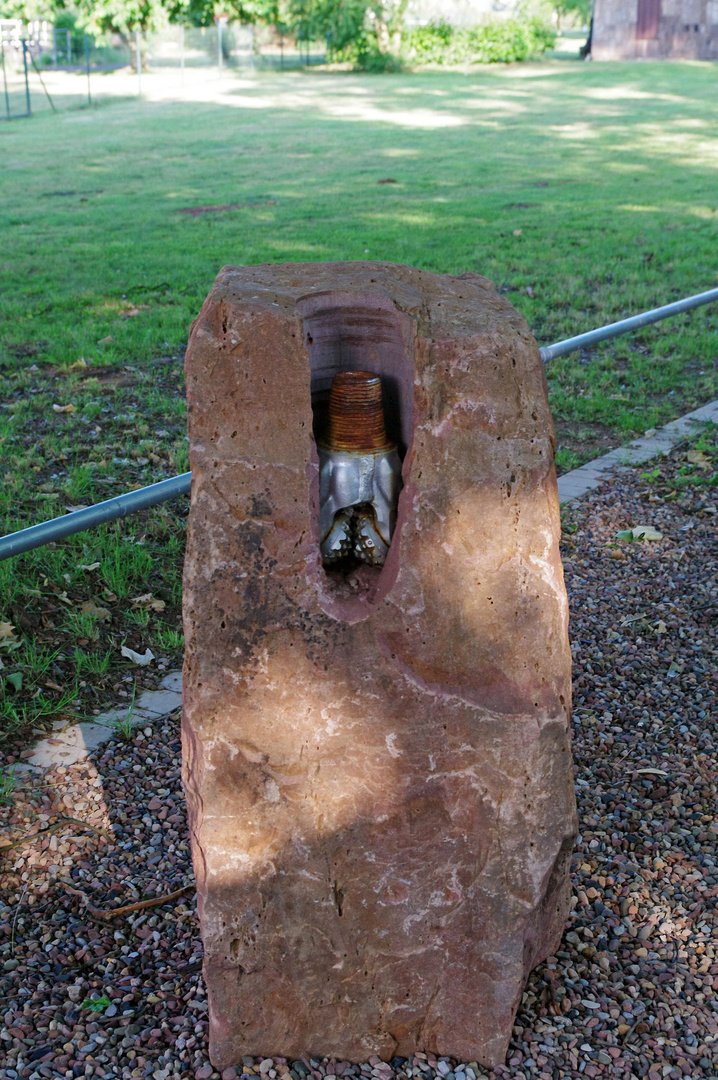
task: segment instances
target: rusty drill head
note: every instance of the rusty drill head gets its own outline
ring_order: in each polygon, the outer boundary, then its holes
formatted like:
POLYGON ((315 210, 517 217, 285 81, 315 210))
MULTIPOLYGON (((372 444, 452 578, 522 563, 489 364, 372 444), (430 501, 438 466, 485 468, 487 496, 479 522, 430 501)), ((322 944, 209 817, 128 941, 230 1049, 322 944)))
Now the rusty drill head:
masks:
POLYGON ((368 453, 393 449, 386 435, 380 377, 365 371, 345 371, 334 375, 330 396, 328 428, 324 443, 329 450, 345 452, 368 453))

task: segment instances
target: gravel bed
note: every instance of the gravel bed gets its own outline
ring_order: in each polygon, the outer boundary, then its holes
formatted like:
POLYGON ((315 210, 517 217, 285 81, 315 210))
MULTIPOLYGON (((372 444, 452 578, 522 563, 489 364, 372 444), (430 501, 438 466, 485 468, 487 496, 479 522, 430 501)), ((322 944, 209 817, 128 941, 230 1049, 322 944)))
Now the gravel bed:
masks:
MULTIPOLYGON (((716 695, 718 601, 716 489, 706 484, 680 486, 687 458, 681 450, 659 465, 659 474, 624 473, 567 511, 564 559, 572 603, 572 638, 575 662, 574 739, 581 831, 574 862, 572 915, 559 952, 532 974, 518 1014, 506 1066, 489 1072, 475 1063, 426 1055, 354 1064, 327 1059, 247 1058, 222 1079, 253 1075, 292 1080, 344 1077, 476 1080, 480 1078, 643 1077, 718 1077, 718 997, 716 695), (616 539, 616 531, 647 524, 663 532, 663 540, 628 543, 616 539)), ((192 881, 180 777, 179 719, 177 715, 137 732, 129 745, 116 740, 93 759, 18 786, 13 805, 0 809, 5 838, 16 839, 40 829, 49 831, 10 849, 0 860, 0 1078, 98 1077, 217 1078, 207 1058, 205 993, 200 975, 201 949, 192 891, 165 904, 119 916, 108 923, 90 914, 77 890, 105 910, 171 892, 192 881), (94 997, 97 1011, 82 1005, 94 997)))

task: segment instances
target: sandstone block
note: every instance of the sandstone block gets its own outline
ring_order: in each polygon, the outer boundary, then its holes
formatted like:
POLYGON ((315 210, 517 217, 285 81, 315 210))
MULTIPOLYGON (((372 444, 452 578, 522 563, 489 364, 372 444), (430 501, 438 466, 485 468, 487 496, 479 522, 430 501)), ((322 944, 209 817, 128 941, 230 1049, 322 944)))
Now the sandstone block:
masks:
POLYGON ((217 1069, 232 1067, 247 1053, 292 1057, 308 1053, 358 1061, 422 1050, 490 1064, 502 1062, 525 981, 532 967, 558 946, 567 913, 569 859, 576 825, 569 738, 570 676, 566 597, 558 551, 559 517, 548 394, 536 344, 523 320, 485 278, 440 276, 389 264, 365 262, 223 268, 193 327, 186 359, 193 487, 185 572, 184 766, 209 999, 211 1057, 217 1069), (356 368, 381 376, 388 437, 404 459, 397 521, 385 565, 324 570, 319 553, 319 462, 317 449, 333 374, 356 368))

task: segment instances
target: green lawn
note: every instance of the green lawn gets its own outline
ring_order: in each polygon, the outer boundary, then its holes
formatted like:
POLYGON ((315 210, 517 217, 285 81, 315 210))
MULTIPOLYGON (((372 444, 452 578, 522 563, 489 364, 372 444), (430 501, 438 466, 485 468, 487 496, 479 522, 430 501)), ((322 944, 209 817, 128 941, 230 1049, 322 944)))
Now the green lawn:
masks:
MULTIPOLYGON (((3 457, 0 526, 7 531, 186 468, 180 353, 189 325, 222 264, 369 258, 409 263, 435 272, 483 272, 523 313, 542 344, 718 284, 718 66, 694 63, 593 64, 551 60, 536 65, 380 77, 302 72, 237 77, 217 103, 123 101, 0 125, 2 320, 0 439, 3 457), (182 208, 239 203, 238 209, 190 216, 182 208)), ((0 565, 0 620, 16 626, 0 643, 7 672, 24 674, 21 690, 6 682, 2 708, 7 730, 23 730, 79 700, 84 711, 117 695, 120 643, 176 661, 182 649, 178 631, 183 508, 177 505, 0 565), (163 612, 131 600, 149 592, 166 604, 163 612), (81 604, 107 609, 102 619, 81 604)), ((565 468, 718 396, 718 305, 551 364, 548 375, 559 440, 559 466, 565 468)))

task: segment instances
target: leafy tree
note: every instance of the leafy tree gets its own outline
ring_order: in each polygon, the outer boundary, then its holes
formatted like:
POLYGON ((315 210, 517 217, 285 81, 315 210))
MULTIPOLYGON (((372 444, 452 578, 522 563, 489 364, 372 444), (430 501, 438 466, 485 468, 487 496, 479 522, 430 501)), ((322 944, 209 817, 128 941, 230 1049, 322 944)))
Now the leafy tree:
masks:
POLYGON ((116 32, 126 40, 138 29, 142 31, 154 30, 167 22, 167 13, 161 0, 80 0, 80 14, 84 17, 88 30, 101 33, 116 32))
POLYGON ((46 19, 50 20, 54 19, 55 6, 52 0, 6 0, 2 5, 1 17, 5 19, 19 19, 25 22, 38 19, 46 19))
POLYGON ((359 66, 375 70, 386 70, 398 66, 405 16, 408 0, 289 0, 286 26, 301 37, 326 38, 329 55, 334 59, 355 61, 359 66))
POLYGON ((218 9, 232 19, 245 23, 265 22, 276 23, 279 0, 219 0, 161 0, 79 0, 79 11, 90 30, 103 33, 114 32, 126 38, 139 29, 144 32, 153 30, 168 23, 182 23, 186 25, 205 26, 212 24, 218 9))
POLYGON ((280 0, 161 0, 170 22, 198 26, 207 26, 212 24, 218 11, 229 16, 231 20, 245 23, 265 22, 274 25, 281 25, 280 10, 280 0))
POLYGON ((327 39, 329 53, 335 58, 344 58, 346 53, 356 48, 357 43, 363 39, 365 28, 366 0, 289 0, 286 6, 280 13, 281 27, 300 38, 307 39, 327 39))
POLYGON ((590 21, 592 5, 590 0, 551 0, 551 6, 556 18, 556 28, 560 32, 562 19, 570 18, 574 21, 579 20, 582 25, 586 24, 590 21))

